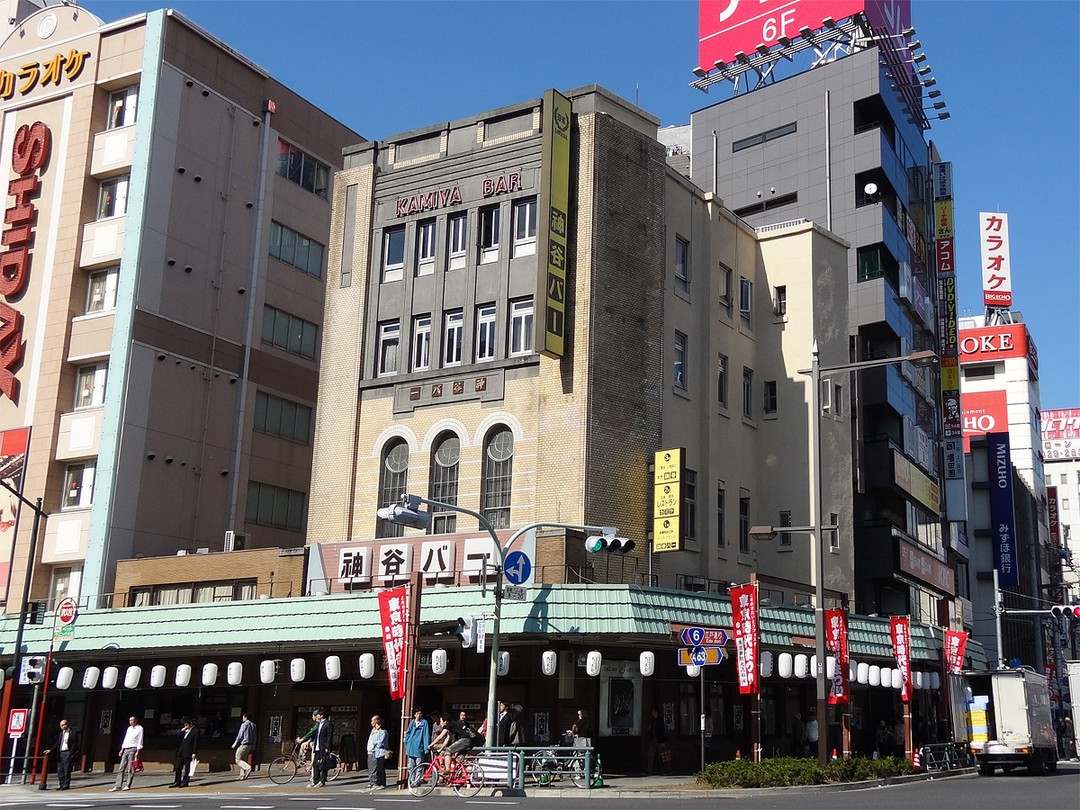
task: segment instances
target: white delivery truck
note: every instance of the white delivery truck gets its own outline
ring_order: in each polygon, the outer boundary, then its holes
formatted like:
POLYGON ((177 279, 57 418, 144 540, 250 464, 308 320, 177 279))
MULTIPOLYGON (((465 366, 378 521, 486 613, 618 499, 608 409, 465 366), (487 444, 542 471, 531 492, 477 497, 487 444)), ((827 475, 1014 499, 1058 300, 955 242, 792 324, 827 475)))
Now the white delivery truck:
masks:
POLYGON ((964 673, 969 691, 969 736, 971 753, 976 758, 980 775, 991 776, 999 766, 1005 774, 1018 766, 1025 766, 1032 775, 1056 770, 1058 758, 1057 744, 1050 704, 1047 678, 1028 668, 1004 668, 990 671, 970 671, 964 673))
POLYGON ((1080 661, 1068 661, 1066 664, 1066 672, 1068 691, 1071 697, 1071 714, 1073 721, 1074 734, 1076 733, 1076 729, 1080 728, 1080 661))

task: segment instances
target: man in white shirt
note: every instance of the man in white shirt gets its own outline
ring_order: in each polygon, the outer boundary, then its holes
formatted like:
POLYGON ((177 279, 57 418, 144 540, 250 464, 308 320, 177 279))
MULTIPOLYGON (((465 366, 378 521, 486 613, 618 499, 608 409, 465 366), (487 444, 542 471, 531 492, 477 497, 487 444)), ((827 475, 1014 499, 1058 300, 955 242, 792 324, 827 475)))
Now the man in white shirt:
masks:
POLYGON ((134 774, 133 764, 144 743, 144 730, 135 716, 131 716, 120 749, 120 759, 118 773, 114 786, 110 788, 109 792, 120 790, 130 790, 134 774))
POLYGON ((815 710, 811 709, 808 716, 808 720, 805 727, 806 738, 810 751, 810 756, 815 756, 818 750, 819 728, 818 720, 815 710))

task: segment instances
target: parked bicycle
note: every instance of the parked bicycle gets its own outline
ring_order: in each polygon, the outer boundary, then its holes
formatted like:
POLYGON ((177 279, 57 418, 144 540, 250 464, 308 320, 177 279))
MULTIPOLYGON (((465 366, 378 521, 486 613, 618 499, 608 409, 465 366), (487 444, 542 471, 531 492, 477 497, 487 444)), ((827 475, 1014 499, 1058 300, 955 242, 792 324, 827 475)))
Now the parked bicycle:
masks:
MULTIPOLYGON (((286 784, 292 781, 299 771, 307 774, 311 773, 313 763, 303 750, 302 745, 294 745, 290 754, 277 757, 268 765, 268 777, 276 784, 286 784)), ((333 781, 338 777, 342 769, 339 755, 335 752, 328 752, 327 781, 333 781)))
POLYGON ((408 790, 413 796, 422 797, 429 795, 438 785, 452 787, 456 794, 465 798, 471 798, 479 792, 484 783, 484 773, 482 767, 474 759, 457 756, 452 757, 449 771, 445 768, 441 756, 435 755, 428 764, 422 762, 413 766, 408 775, 408 790))
POLYGON ((599 763, 594 752, 590 760, 591 777, 586 778, 585 755, 584 750, 575 745, 575 737, 571 731, 565 731, 560 741, 560 747, 540 750, 530 758, 527 764, 526 771, 537 785, 546 786, 566 775, 576 787, 584 789, 599 778, 600 772, 599 763))

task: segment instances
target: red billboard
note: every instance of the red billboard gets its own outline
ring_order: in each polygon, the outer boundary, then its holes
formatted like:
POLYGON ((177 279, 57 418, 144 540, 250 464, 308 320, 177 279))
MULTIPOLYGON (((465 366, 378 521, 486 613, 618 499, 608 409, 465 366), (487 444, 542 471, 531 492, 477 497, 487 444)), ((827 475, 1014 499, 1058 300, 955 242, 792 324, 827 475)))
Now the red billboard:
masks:
POLYGON ((889 33, 898 33, 910 25, 910 0, 699 0, 699 66, 708 72, 719 62, 731 63, 739 51, 752 56, 759 44, 772 48, 781 38, 796 39, 804 27, 815 31, 823 27, 823 19, 828 18, 839 21, 864 12, 870 24, 889 33))
POLYGON ((1026 325, 1019 323, 960 330, 959 340, 960 364, 993 362, 1013 358, 1027 358, 1032 371, 1038 373, 1038 353, 1034 342, 1030 337, 1026 325))
POLYGON ((962 420, 965 453, 970 449, 970 437, 992 433, 1008 433, 1008 414, 1006 393, 1003 389, 994 391, 962 393, 962 420))
POLYGON ((15 547, 15 541, 20 511, 20 500, 11 490, 21 494, 23 490, 23 477, 30 436, 30 427, 0 431, 0 477, 8 487, 0 489, 0 603, 6 601, 9 588, 9 578, 15 547))

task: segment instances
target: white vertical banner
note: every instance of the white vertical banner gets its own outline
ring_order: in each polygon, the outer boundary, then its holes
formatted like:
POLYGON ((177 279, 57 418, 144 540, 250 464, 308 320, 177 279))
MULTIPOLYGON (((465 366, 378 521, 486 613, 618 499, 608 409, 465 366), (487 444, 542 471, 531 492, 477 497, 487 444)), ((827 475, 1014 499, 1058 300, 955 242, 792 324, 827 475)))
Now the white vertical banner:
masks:
POLYGON ((984 304, 989 307, 1007 308, 1012 306, 1010 256, 1009 247, 1008 214, 980 212, 980 242, 984 304))
POLYGON ((486 623, 484 617, 478 617, 475 622, 474 627, 476 635, 476 641, 475 646, 477 653, 484 653, 486 649, 486 623))

